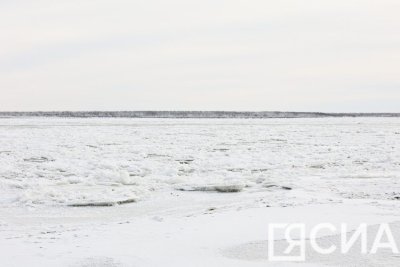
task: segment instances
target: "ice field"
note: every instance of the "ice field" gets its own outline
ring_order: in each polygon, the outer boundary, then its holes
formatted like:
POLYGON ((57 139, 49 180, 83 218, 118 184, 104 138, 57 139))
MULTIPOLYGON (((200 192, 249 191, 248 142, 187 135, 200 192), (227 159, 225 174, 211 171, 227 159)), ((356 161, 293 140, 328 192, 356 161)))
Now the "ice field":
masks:
MULTIPOLYGON (((266 262, 247 247, 239 249, 248 242, 266 239, 266 223, 272 220, 306 220, 312 223, 325 217, 337 222, 347 220, 352 223, 364 221, 372 224, 384 221, 394 223, 400 219, 400 120, 396 118, 249 119, 112 119, 90 118, 83 119, 59 118, 0 118, 0 249, 7 254, 0 257, 5 266, 21 266, 29 262, 31 266, 159 266, 168 259, 172 266, 229 266, 266 266, 266 262)), ((400 260, 400 258, 386 258, 386 262, 378 257, 378 262, 389 264, 400 260)), ((347 263, 354 263, 358 259, 350 258, 347 263)), ((328 262, 334 266, 344 262, 328 262)), ((362 266, 369 266, 368 258, 362 266)), ((308 267, 318 263, 308 262, 308 267)))

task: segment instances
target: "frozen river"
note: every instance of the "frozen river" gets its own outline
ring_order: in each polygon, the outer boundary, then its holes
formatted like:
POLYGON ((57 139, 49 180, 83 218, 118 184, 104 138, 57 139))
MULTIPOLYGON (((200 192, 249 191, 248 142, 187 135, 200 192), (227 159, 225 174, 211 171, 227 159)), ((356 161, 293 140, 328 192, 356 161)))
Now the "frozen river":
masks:
MULTIPOLYGON (((390 216, 396 216, 400 200, 400 118, 332 118, 310 119, 121 119, 1 118, 0 123, 0 237, 5 247, 9 239, 13 240, 15 256, 23 251, 22 247, 27 246, 32 250, 57 246, 57 240, 73 245, 84 241, 62 235, 76 229, 90 236, 87 230, 109 223, 123 222, 138 218, 143 219, 149 217, 151 221, 162 224, 165 218, 177 218, 256 209, 305 208, 316 205, 333 207, 354 200, 374 210, 385 208, 390 216), (42 227, 54 235, 54 239, 39 238, 42 227), (114 207, 72 207, 86 205, 109 205, 114 207)), ((64 261, 58 261, 45 253, 41 256, 34 254, 29 257, 39 266, 45 262, 62 266, 76 259, 62 252, 62 245, 56 251, 64 261)), ((120 263, 135 262, 140 266, 153 266, 143 253, 136 260, 123 257, 100 259, 101 266, 116 266, 120 263)), ((379 221, 381 216, 371 213, 371 221, 379 221)))
POLYGON ((328 196, 357 198, 388 199, 400 198, 400 119, 275 119, 257 120, 201 119, 197 120, 145 119, 0 119, 0 157, 1 205, 41 206, 46 205, 55 206, 82 203, 122 201, 129 199, 141 200, 150 198, 159 191, 182 189, 200 189, 205 186, 223 186, 230 185, 246 193, 265 191, 278 191, 288 189, 309 191, 309 197, 317 188, 328 196))

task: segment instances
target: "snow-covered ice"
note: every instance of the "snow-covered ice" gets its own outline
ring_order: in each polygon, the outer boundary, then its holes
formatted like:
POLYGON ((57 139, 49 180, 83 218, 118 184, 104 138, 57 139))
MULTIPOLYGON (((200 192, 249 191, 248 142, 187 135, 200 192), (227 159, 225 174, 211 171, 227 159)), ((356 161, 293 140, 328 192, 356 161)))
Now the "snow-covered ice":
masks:
MULTIPOLYGON (((311 224, 327 218, 333 221, 354 223, 367 222, 371 224, 399 221, 400 191, 400 119, 394 118, 260 119, 132 119, 10 118, 1 118, 0 123, 0 245, 2 266, 75 266, 161 266, 168 260, 168 266, 265 266, 269 263, 256 251, 263 248, 269 222, 304 220, 311 224)), ((318 266, 318 257, 314 257, 306 266, 318 266)), ((328 261, 332 265, 344 263, 339 261, 328 261)), ((351 257, 346 264, 355 263, 351 257)))

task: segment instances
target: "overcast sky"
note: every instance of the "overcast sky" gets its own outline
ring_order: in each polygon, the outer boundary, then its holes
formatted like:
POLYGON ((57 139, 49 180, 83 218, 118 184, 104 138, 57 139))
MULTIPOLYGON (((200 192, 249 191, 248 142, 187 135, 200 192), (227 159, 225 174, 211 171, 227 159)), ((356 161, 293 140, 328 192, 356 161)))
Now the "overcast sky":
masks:
POLYGON ((359 112, 400 112, 400 0, 390 0, 188 0, 0 0, 0 110, 255 110, 359 112))

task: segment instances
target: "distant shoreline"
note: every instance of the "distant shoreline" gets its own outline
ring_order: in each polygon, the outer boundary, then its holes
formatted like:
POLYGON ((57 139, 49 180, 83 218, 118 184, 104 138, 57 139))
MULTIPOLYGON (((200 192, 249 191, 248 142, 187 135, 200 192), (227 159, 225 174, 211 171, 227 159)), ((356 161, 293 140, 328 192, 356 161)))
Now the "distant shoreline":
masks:
POLYGON ((0 117, 42 117, 87 118, 216 118, 250 118, 248 119, 257 118, 304 118, 347 117, 400 117, 400 113, 334 113, 312 112, 279 112, 275 111, 271 112, 270 111, 264 112, 245 112, 223 111, 75 111, 47 111, 45 112, 39 111, 33 112, 0 112, 0 117))
POLYGON ((400 117, 400 113, 334 113, 312 112, 279 112, 275 111, 271 112, 244 112, 222 111, 75 111, 36 111, 34 112, 0 112, 0 117, 44 117, 77 118, 216 118, 250 118, 304 118, 347 117, 400 117))

